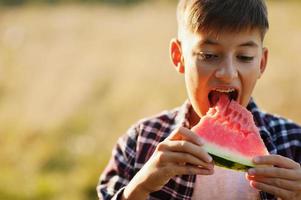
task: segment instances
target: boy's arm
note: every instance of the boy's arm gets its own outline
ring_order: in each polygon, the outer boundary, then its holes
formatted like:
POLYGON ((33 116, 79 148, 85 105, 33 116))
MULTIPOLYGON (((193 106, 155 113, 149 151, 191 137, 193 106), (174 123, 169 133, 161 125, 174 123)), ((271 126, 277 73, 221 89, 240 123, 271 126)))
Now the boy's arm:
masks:
POLYGON ((126 186, 133 175, 134 163, 136 152, 135 154, 136 144, 136 139, 137 131, 136 127, 131 127, 125 136, 120 138, 117 143, 112 152, 112 156, 101 176, 99 183, 97 187, 97 191, 99 199, 107 200, 108 199, 121 199, 122 194, 125 186, 126 186))
POLYGON ((123 195, 123 199, 130 200, 143 200, 147 198, 150 193, 159 190, 173 177, 177 175, 197 174, 204 175, 208 175, 213 174, 213 166, 212 159, 206 151, 202 147, 203 143, 200 138, 200 137, 188 129, 182 127, 175 130, 163 141, 159 144, 151 157, 137 174, 133 178, 125 188, 123 195))
POLYGON ((278 155, 269 155, 267 156, 262 156, 254 158, 254 163, 261 165, 271 165, 275 167, 261 167, 250 169, 248 172, 247 178, 251 181, 250 183, 252 187, 272 194, 284 200, 301 200, 301 169, 300 164, 288 158, 278 155))
POLYGON ((159 144, 151 157, 138 172, 135 176, 133 171, 135 163, 137 131, 132 131, 126 139, 127 140, 119 140, 118 144, 113 152, 113 156, 105 171, 101 177, 99 186, 97 188, 99 199, 134 199, 132 200, 146 199, 150 193, 159 190, 173 177, 177 175, 192 174, 197 174, 208 175, 213 174, 213 166, 212 159, 206 151, 201 146, 203 145, 199 136, 187 129, 182 127, 175 130, 163 141, 159 144))

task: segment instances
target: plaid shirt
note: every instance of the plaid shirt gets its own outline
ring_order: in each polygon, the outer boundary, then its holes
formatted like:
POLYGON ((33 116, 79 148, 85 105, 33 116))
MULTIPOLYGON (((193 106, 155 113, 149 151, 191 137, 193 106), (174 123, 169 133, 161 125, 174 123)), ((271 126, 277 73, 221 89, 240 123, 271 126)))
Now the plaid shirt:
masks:
MULTIPOLYGON (((122 193, 125 187, 133 177, 142 167, 154 152, 157 145, 167 137, 176 127, 180 126, 189 127, 188 117, 190 109, 192 108, 191 104, 187 101, 183 106, 170 111, 166 111, 158 115, 151 118, 141 120, 136 125, 131 127, 126 134, 119 139, 115 148, 114 147, 112 158, 101 176, 99 184, 97 188, 98 195, 100 199, 121 199, 122 193)), ((278 154, 292 159, 301 164, 301 127, 286 119, 262 112, 258 108, 252 99, 246 108, 253 114, 255 122, 260 131, 261 136, 268 150, 272 154, 278 154)), ((186 200, 191 199, 193 193, 194 185, 196 179, 196 175, 184 175, 172 178, 161 190, 154 192, 149 195, 148 199, 153 200, 163 199, 164 200, 171 199, 186 200)), ((264 200, 277 199, 273 196, 264 192, 260 192, 260 198, 264 200)))

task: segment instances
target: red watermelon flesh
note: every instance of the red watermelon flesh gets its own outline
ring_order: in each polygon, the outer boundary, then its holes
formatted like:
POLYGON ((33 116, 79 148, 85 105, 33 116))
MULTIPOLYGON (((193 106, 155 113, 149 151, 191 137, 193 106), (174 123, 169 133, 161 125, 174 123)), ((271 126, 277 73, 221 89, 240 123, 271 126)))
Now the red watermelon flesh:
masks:
POLYGON ((258 129, 254 123, 252 114, 245 108, 235 101, 231 101, 226 94, 221 94, 217 97, 218 99, 216 106, 210 108, 206 115, 202 117, 200 121, 196 126, 192 128, 192 131, 196 132, 205 142, 204 148, 212 155, 216 164, 227 168, 244 171, 253 166, 252 159, 253 157, 263 155, 268 155, 268 152, 260 136, 258 129))

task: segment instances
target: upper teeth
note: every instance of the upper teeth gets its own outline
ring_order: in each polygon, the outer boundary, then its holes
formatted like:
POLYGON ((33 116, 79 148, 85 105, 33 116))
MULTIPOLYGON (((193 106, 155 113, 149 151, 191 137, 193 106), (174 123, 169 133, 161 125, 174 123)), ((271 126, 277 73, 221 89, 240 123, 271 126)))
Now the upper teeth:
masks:
POLYGON ((215 89, 215 91, 226 93, 229 93, 235 91, 235 89, 231 88, 227 89, 215 89))

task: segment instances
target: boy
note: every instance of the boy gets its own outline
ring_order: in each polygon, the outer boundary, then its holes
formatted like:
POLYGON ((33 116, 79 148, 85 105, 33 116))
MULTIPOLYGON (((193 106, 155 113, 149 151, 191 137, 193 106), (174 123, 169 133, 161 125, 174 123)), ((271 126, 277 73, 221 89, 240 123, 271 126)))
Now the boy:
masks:
POLYGON ((178 38, 171 41, 170 50, 171 59, 177 71, 184 76, 189 100, 181 107, 141 121, 130 129, 118 142, 110 162, 101 177, 97 190, 100 199, 131 199, 135 200, 144 199, 266 199, 301 200, 301 127, 287 120, 260 111, 252 99, 251 95, 257 81, 265 71, 268 57, 268 50, 262 46, 264 37, 268 27, 267 12, 265 4, 262 0, 180 0, 177 11, 178 27, 178 38), (266 166, 252 168, 245 174, 228 170, 215 166, 211 157, 202 147, 203 143, 200 137, 190 130, 215 103, 211 97, 213 92, 216 96, 225 94, 245 107, 253 114, 255 122, 260 131, 261 136, 267 148, 271 155, 253 158, 253 163, 266 166))

